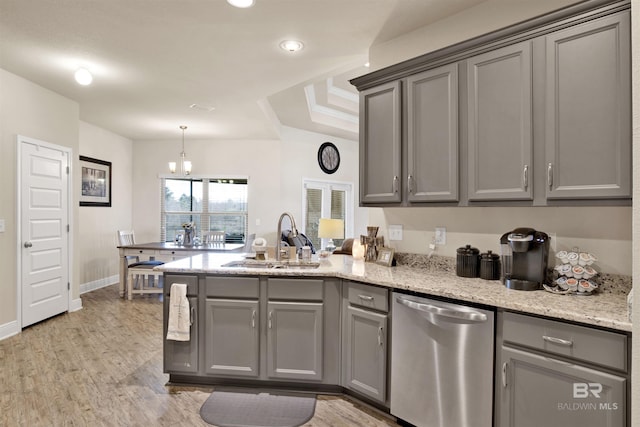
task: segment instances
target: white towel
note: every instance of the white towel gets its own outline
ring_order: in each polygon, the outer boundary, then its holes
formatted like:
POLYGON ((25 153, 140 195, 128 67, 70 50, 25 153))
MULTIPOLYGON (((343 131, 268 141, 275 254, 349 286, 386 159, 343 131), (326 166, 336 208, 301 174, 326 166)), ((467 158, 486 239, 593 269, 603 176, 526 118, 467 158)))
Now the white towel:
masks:
POLYGON ((173 283, 170 290, 169 309, 167 340, 184 341, 190 341, 190 328, 191 324, 190 317, 190 309, 189 302, 186 296, 187 288, 186 284, 173 283))

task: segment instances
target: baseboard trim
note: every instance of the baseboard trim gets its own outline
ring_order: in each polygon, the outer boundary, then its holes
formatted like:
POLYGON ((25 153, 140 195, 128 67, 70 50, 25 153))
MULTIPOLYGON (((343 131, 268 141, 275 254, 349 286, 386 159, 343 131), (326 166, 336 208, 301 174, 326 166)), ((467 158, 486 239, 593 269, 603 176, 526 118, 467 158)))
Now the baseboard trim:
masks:
POLYGON ((73 312, 81 310, 83 308, 82 306, 82 302, 81 298, 76 298, 78 299, 72 299, 69 308, 68 312, 73 312))
POLYGON ((105 287, 106 287, 119 282, 119 275, 114 275, 112 276, 86 283, 80 285, 80 293, 81 295, 88 292, 105 287))
POLYGON ((19 334, 21 331, 18 324, 17 320, 15 320, 2 325, 0 325, 0 341, 15 335, 19 334))

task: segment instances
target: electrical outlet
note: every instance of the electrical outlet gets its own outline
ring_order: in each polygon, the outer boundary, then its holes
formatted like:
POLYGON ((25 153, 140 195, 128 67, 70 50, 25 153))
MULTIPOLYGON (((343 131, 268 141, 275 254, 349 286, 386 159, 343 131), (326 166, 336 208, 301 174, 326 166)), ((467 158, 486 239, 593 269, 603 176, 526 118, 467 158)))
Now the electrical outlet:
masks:
POLYGON ((445 245, 446 243, 446 227, 436 227, 435 232, 435 244, 438 245, 445 245))
POLYGON ((0 232, 3 233, 5 232, 5 221, 4 219, 0 219, 0 232))
POLYGON ((547 233, 550 239, 550 247, 552 252, 555 253, 557 252, 557 236, 555 232, 551 232, 553 233, 547 233))
POLYGON ((402 225, 389 225, 388 230, 389 236, 389 240, 392 241, 399 241, 403 240, 403 230, 402 225))

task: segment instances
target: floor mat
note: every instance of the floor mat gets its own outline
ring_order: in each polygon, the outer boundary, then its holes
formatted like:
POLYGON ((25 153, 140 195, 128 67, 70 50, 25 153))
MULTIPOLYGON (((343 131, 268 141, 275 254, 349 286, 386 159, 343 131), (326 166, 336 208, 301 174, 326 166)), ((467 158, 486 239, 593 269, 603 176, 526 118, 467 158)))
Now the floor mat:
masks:
POLYGON ((294 427, 302 425, 313 417, 315 409, 316 399, 315 395, 303 395, 284 393, 270 393, 256 390, 248 391, 216 391, 210 395, 201 408, 200 413, 203 420, 210 424, 222 427, 294 427))

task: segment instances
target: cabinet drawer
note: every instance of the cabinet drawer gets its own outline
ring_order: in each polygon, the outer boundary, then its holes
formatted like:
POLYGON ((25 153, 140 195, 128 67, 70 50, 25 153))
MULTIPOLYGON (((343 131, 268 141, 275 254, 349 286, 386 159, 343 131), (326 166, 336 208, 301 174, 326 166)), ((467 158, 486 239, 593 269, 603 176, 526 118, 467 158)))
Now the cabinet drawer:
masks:
POLYGON ((126 256, 145 255, 152 256, 156 255, 157 251, 152 249, 127 249, 125 250, 125 254, 126 256))
POLYGON ((323 301, 323 280, 315 279, 296 279, 274 278, 268 278, 267 290, 268 299, 273 300, 302 300, 323 301))
POLYGON ((164 283, 163 287, 166 295, 170 295, 171 284, 175 283, 186 284, 187 286, 187 296, 198 296, 198 277, 196 276, 178 275, 165 273, 164 278, 164 283))
POLYGON ((503 342, 509 342, 584 361, 614 368, 624 371, 628 371, 627 350, 627 339, 625 335, 566 323, 507 312, 503 314, 503 342))
POLYGON ((388 312, 389 308, 388 289, 373 286, 350 282, 348 282, 347 298, 350 304, 361 306, 385 312, 388 312))
POLYGON ((255 277, 206 277, 205 282, 206 297, 239 298, 248 298, 255 299, 259 298, 259 278, 255 277))

